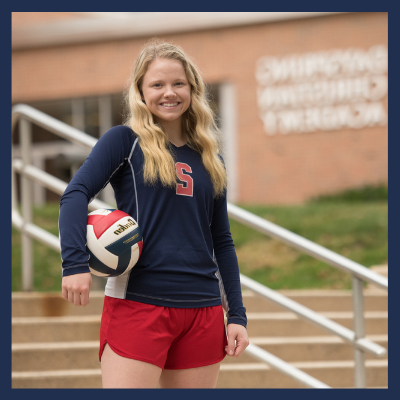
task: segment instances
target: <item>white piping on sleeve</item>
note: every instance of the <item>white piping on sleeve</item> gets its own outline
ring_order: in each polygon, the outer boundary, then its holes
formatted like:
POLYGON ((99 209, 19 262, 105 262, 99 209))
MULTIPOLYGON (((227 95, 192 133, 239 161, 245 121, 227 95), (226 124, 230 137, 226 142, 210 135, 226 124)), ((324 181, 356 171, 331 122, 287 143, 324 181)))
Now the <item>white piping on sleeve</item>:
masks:
MULTIPOLYGON (((218 268, 215 274, 217 276, 221 297, 222 306, 223 308, 226 312, 228 314, 229 309, 229 305, 221 275, 219 270, 218 268)), ((218 265, 214 251, 213 252, 213 257, 214 261, 218 267, 218 265)))
POLYGON ((108 180, 107 181, 99 191, 89 200, 89 205, 92 202, 107 185, 110 181, 112 177, 119 169, 124 163, 123 161, 111 174, 108 180))
POLYGON ((138 141, 137 137, 132 147, 132 149, 128 158, 128 160, 132 173, 133 180, 135 193, 136 206, 137 214, 137 221, 136 221, 139 226, 139 215, 138 204, 137 189, 136 184, 135 175, 132 163, 131 162, 131 158, 134 150, 138 141))

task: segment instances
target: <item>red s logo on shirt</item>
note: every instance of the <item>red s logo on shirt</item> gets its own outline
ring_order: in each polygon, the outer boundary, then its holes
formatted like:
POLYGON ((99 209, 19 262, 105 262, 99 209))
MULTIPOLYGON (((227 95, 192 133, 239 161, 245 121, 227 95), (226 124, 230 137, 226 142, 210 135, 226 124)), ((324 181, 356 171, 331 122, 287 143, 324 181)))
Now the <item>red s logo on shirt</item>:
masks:
POLYGON ((191 176, 187 174, 186 175, 183 171, 191 173, 192 171, 191 167, 187 164, 185 163, 177 162, 176 165, 176 169, 178 176, 181 181, 185 183, 186 184, 178 183, 177 182, 176 194, 178 195, 191 196, 193 197, 193 180, 191 176))

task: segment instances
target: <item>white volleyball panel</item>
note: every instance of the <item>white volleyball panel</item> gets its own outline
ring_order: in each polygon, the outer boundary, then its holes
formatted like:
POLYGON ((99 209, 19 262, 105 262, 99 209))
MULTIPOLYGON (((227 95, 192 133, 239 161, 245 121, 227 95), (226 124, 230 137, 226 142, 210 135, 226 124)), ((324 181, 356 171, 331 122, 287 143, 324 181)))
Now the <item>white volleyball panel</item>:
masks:
POLYGON ((96 237, 94 233, 93 226, 88 224, 87 229, 87 245, 91 252, 104 264, 113 269, 116 269, 118 265, 118 257, 107 250, 104 247, 96 237))
POLYGON ((106 247, 118 240, 122 237, 126 235, 135 230, 138 226, 136 222, 133 226, 128 226, 124 231, 121 226, 132 224, 129 220, 134 221, 132 217, 127 216, 120 219, 112 225, 102 234, 98 240, 104 247, 106 247), (114 232, 117 231, 120 230, 119 235, 114 232))
POLYGON ((88 216, 93 215, 104 215, 104 216, 108 215, 113 212, 113 210, 103 209, 98 209, 94 211, 92 211, 92 212, 88 214, 88 216))
POLYGON ((136 243, 135 245, 131 247, 131 259, 129 264, 126 270, 128 271, 129 270, 133 268, 136 264, 139 258, 139 253, 140 255, 138 243, 137 245, 136 243))
POLYGON ((92 274, 96 275, 97 276, 103 277, 107 277, 110 275, 108 274, 102 273, 95 270, 90 267, 89 267, 92 274))

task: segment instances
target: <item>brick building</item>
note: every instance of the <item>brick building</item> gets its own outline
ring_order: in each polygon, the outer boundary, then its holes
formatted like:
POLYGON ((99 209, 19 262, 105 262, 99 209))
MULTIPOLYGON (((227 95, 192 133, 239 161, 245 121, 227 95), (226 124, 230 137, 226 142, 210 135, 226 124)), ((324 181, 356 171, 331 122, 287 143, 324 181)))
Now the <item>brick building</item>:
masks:
MULTIPOLYGON (((91 13, 35 13, 13 12, 12 17, 12 102, 29 104, 98 138, 111 126, 122 123, 122 92, 126 87, 131 67, 142 45, 149 39, 155 36, 180 45, 194 59, 211 91, 214 108, 218 116, 224 144, 223 150, 229 175, 229 201, 243 203, 285 204, 302 202, 312 197, 368 184, 386 183, 388 178, 387 74, 388 20, 387 12, 317 13, 91 13)), ((34 126, 34 162, 68 181, 85 156, 63 141, 55 141, 53 135, 34 126)), ((35 191, 36 201, 43 200, 43 193, 35 191)), ((18 152, 18 140, 15 136, 14 141, 18 152)))

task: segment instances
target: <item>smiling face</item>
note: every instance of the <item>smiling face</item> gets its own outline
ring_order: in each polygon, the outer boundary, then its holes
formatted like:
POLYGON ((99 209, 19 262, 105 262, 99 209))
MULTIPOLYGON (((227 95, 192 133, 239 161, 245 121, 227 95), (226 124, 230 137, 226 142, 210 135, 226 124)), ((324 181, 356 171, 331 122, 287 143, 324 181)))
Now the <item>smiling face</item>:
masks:
POLYGON ((143 78, 142 85, 142 89, 143 99, 149 109, 161 125, 180 124, 183 113, 189 108, 191 99, 191 86, 186 77, 185 71, 181 62, 177 60, 156 58, 149 66, 143 78))

